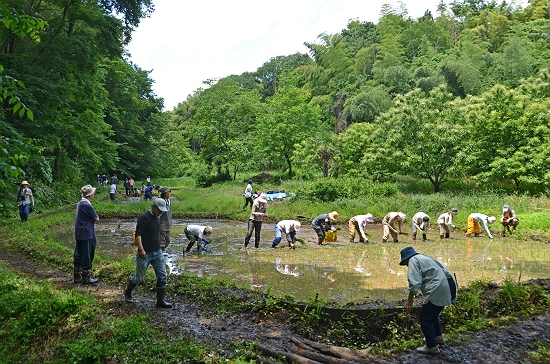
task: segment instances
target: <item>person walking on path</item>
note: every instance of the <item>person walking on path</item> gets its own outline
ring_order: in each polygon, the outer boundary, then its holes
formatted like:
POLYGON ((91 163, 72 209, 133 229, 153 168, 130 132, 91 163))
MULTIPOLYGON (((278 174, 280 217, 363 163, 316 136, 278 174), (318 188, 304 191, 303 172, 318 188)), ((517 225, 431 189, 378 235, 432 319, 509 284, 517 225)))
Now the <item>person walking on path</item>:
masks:
POLYGON ((506 236, 506 231, 511 234, 512 232, 510 228, 511 225, 515 233, 516 228, 519 224, 519 220, 514 210, 509 207, 511 206, 507 205, 504 205, 503 208, 502 216, 500 220, 501 224, 503 225, 503 229, 502 236, 506 236))
POLYGON ((262 226, 263 217, 267 216, 266 211, 268 206, 266 197, 265 193, 261 193, 260 196, 255 199, 252 206, 251 214, 248 221, 248 231, 245 237, 244 247, 247 248, 249 244, 253 231, 255 232, 255 248, 259 248, 261 228, 262 226))
POLYGON ((359 215, 352 217, 349 221, 349 242, 354 244, 355 234, 357 230, 359 237, 361 243, 368 243, 368 239, 364 230, 367 227, 368 223, 374 223, 373 215, 369 213, 365 215, 359 215))
POLYGON ((210 238, 212 236, 213 230, 211 226, 193 225, 189 225, 185 227, 184 232, 189 242, 184 252, 183 252, 185 256, 188 252, 189 253, 195 243, 197 243, 197 252, 200 254, 203 250, 207 250, 204 246, 211 242, 206 237, 210 238))
POLYGON ((253 201, 252 197, 253 195, 253 190, 252 186, 253 180, 248 180, 248 184, 245 189, 243 196, 245 198, 245 202, 242 209, 245 210, 248 205, 249 203, 252 209, 253 201))
POLYGON ((91 202, 94 198, 96 189, 90 185, 86 185, 81 188, 82 197, 76 208, 75 231, 75 237, 76 243, 73 256, 74 274, 74 283, 91 284, 97 283, 98 279, 91 277, 91 270, 97 244, 95 230, 95 223, 99 221, 99 217, 93 207, 91 202))
POLYGON ((166 202, 160 198, 155 198, 152 203, 151 209, 144 213, 138 218, 135 233, 135 242, 138 248, 136 259, 136 272, 129 280, 126 288, 124 292, 125 300, 129 303, 133 303, 132 292, 135 287, 143 281, 148 266, 151 264, 157 277, 156 286, 157 299, 156 306, 162 308, 171 308, 172 304, 165 301, 165 293, 167 282, 167 277, 165 261, 160 245, 160 216, 167 211, 166 202))
POLYGON ((489 229, 488 225, 493 223, 496 221, 496 217, 483 214, 479 213, 471 213, 468 218, 468 227, 466 233, 466 237, 470 237, 473 232, 475 237, 478 237, 480 233, 480 224, 482 225, 487 235, 490 239, 494 239, 489 229))
POLYGON ((275 237, 272 244, 272 248, 276 248, 280 243, 282 239, 282 234, 284 233, 287 241, 290 248, 294 248, 296 240, 296 234, 299 230, 301 226, 301 222, 294 220, 283 220, 278 222, 275 226, 275 237))
POLYGON ((27 222, 30 211, 30 207, 34 207, 34 199, 32 190, 29 188, 29 184, 26 180, 21 182, 20 187, 16 196, 16 203, 18 206, 20 218, 22 222, 27 222))
POLYGON ((332 212, 324 214, 319 215, 312 220, 312 227, 317 234, 318 238, 318 245, 323 245, 325 237, 325 231, 332 230, 331 221, 337 220, 339 216, 336 211, 332 211, 332 212))
POLYGON ((111 201, 115 201, 116 197, 116 194, 119 193, 117 189, 117 183, 113 182, 110 186, 109 192, 111 201))
POLYGON ((454 216, 458 215, 458 211, 456 208, 452 208, 449 212, 444 213, 439 216, 437 221, 439 226, 440 239, 442 240, 445 238, 450 238, 450 234, 451 228, 455 229, 456 227, 453 222, 454 216))
POLYGON ((425 338, 425 345, 421 347, 417 348, 417 352, 427 354, 435 354, 440 353, 439 346, 437 346, 445 343, 440 324, 439 315, 444 307, 456 302, 456 298, 457 284, 453 275, 446 267, 443 263, 433 258, 418 253, 411 247, 407 247, 401 250, 401 260, 399 264, 408 266, 408 275, 409 293, 406 305, 407 312, 414 312, 413 301, 416 294, 421 291, 424 298, 424 302, 420 310, 419 317, 420 326, 425 338))
POLYGON ((398 234, 402 234, 402 222, 406 219, 406 215, 401 212, 390 212, 382 219, 383 231, 383 240, 382 238, 383 243, 386 243, 390 235, 392 236, 394 242, 398 243, 398 234))
POLYGON ((159 190, 160 196, 166 203, 167 211, 161 215, 160 220, 160 244, 163 251, 170 245, 170 235, 172 223, 172 208, 171 204, 170 197, 171 190, 167 188, 162 188, 159 190))
POLYGON ((430 218, 426 213, 422 212, 418 212, 413 216, 412 221, 412 240, 416 240, 417 233, 420 231, 422 232, 422 240, 426 242, 427 238, 426 234, 429 228, 430 218))

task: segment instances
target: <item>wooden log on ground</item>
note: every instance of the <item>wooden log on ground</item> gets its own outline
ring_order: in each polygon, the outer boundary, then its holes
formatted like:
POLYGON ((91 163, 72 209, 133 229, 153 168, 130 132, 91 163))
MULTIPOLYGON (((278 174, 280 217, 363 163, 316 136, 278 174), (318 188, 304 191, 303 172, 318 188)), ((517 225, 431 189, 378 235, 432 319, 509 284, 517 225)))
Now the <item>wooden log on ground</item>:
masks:
MULTIPOLYGON (((331 355, 337 357, 352 361, 355 361, 359 363, 376 363, 378 364, 385 363, 385 361, 375 357, 370 354, 371 349, 355 350, 343 347, 335 346, 328 345, 316 342, 306 339, 302 339, 301 344, 308 346, 322 353, 331 355)), ((298 341, 297 339, 291 338, 291 341, 294 342, 298 341)))
POLYGON ((339 358, 331 357, 319 353, 314 351, 308 350, 304 350, 300 349, 296 351, 296 354, 300 355, 300 356, 308 358, 324 364, 354 364, 354 362, 339 358))
POLYGON ((292 353, 280 351, 261 344, 256 344, 256 348, 266 355, 276 358, 284 358, 288 363, 309 364, 319 364, 321 363, 292 353))

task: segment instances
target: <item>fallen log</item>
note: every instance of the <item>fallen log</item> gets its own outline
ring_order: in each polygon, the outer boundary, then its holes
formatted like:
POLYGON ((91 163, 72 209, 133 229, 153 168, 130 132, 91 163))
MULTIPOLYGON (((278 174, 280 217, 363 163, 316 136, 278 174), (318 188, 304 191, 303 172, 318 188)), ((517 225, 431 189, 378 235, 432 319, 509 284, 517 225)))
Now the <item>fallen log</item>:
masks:
POLYGON ((331 357, 324 355, 314 351, 308 350, 299 349, 295 352, 299 355, 316 361, 321 363, 328 364, 354 364, 354 362, 339 358, 331 357))
MULTIPOLYGON (((365 363, 365 359, 368 360, 366 363, 372 363, 381 364, 386 362, 370 354, 371 348, 366 349, 362 350, 355 350, 343 347, 337 346, 333 346, 324 344, 306 339, 302 339, 302 344, 310 347, 314 349, 323 353, 349 360, 365 363)), ((292 343, 299 340, 291 338, 292 343)))
POLYGON ((280 351, 261 344, 257 344, 256 347, 258 349, 263 353, 271 357, 278 358, 282 359, 283 357, 288 363, 309 364, 319 364, 321 363, 292 353, 280 351))
MULTIPOLYGON (((330 350, 320 350, 312 346, 306 344, 294 338, 290 338, 291 342, 301 348, 305 350, 318 350, 325 353, 325 354, 329 354, 338 358, 344 359, 352 362, 361 363, 371 363, 364 358, 360 357, 354 354, 352 350, 347 348, 335 347, 330 347, 330 350), (346 350, 339 350, 335 348, 344 349, 346 350)), ((323 344, 316 343, 316 344, 323 345, 323 344)))

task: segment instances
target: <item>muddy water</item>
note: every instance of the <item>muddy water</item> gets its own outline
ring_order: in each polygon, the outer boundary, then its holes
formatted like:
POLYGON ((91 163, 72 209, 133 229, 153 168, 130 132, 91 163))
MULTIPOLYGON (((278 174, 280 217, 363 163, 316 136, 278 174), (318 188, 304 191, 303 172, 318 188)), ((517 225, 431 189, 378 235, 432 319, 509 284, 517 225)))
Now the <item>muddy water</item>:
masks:
MULTIPOLYGON (((264 223, 260 248, 253 248, 243 249, 243 243, 247 228, 246 222, 222 220, 174 221, 171 233, 172 244, 166 251, 167 265, 171 274, 189 273, 201 276, 228 279, 262 292, 269 292, 278 296, 289 294, 300 300, 316 298, 343 304, 350 302, 360 303, 368 299, 402 300, 407 297, 407 268, 399 265, 399 251, 407 245, 413 245, 417 251, 438 258, 447 264, 458 276, 459 284, 465 284, 476 279, 489 279, 498 283, 507 278, 524 281, 533 278, 547 278, 550 267, 550 253, 544 243, 533 242, 527 243, 499 237, 491 241, 486 238, 465 239, 462 233, 455 233, 452 239, 441 242, 435 230, 428 232, 428 242, 413 242, 410 235, 401 235, 399 243, 381 244, 382 229, 380 225, 371 225, 366 230, 373 244, 349 243, 347 225, 338 226, 338 240, 326 246, 317 246, 315 232, 305 223, 297 237, 306 240, 305 244, 297 244, 297 248, 292 250, 285 246, 284 239, 277 249, 271 249, 271 243, 275 235, 274 224, 264 223), (214 231, 212 243, 208 245, 210 252, 198 253, 195 245, 191 255, 182 256, 182 252, 188 242, 184 234, 184 227, 189 224, 211 225, 214 231)), ((98 250, 121 258, 136 252, 131 240, 132 232, 135 228, 135 221, 102 220, 96 227, 98 250)), ((72 228, 70 232, 62 232, 57 235, 69 246, 73 247, 72 228)))

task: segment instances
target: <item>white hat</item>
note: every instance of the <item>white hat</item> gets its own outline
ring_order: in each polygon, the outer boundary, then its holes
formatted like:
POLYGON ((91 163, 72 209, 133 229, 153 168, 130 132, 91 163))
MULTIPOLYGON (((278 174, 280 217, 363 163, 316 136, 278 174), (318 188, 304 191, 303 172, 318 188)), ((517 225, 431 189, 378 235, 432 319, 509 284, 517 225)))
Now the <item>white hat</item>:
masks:
POLYGON ((373 215, 369 213, 367 214, 366 215, 366 221, 370 223, 374 223, 375 222, 373 218, 373 215))
POLYGON ((165 200, 160 198, 154 198, 153 201, 152 205, 157 207, 160 211, 164 212, 168 211, 165 200))
POLYGON ((86 198, 87 197, 95 193, 96 189, 97 188, 95 188, 88 184, 88 185, 83 186, 81 189, 82 197, 86 198))
POLYGON ((258 198, 259 201, 265 203, 267 203, 267 197, 265 193, 261 193, 258 198))
POLYGON ((510 207, 509 205, 504 205, 503 208, 503 213, 505 213, 509 211, 510 207))
POLYGON ((404 213, 400 212, 398 212, 398 216, 402 219, 400 220, 404 220, 406 219, 406 215, 404 213))
POLYGON ((294 229, 297 233, 298 232, 301 226, 301 223, 297 221, 295 222, 294 223, 294 229))
POLYGON ((496 217, 492 216, 488 217, 488 223, 491 224, 495 222, 496 221, 496 217))
POLYGON ((204 233, 205 236, 211 236, 213 232, 213 230, 211 226, 206 226, 203 233, 204 233))

